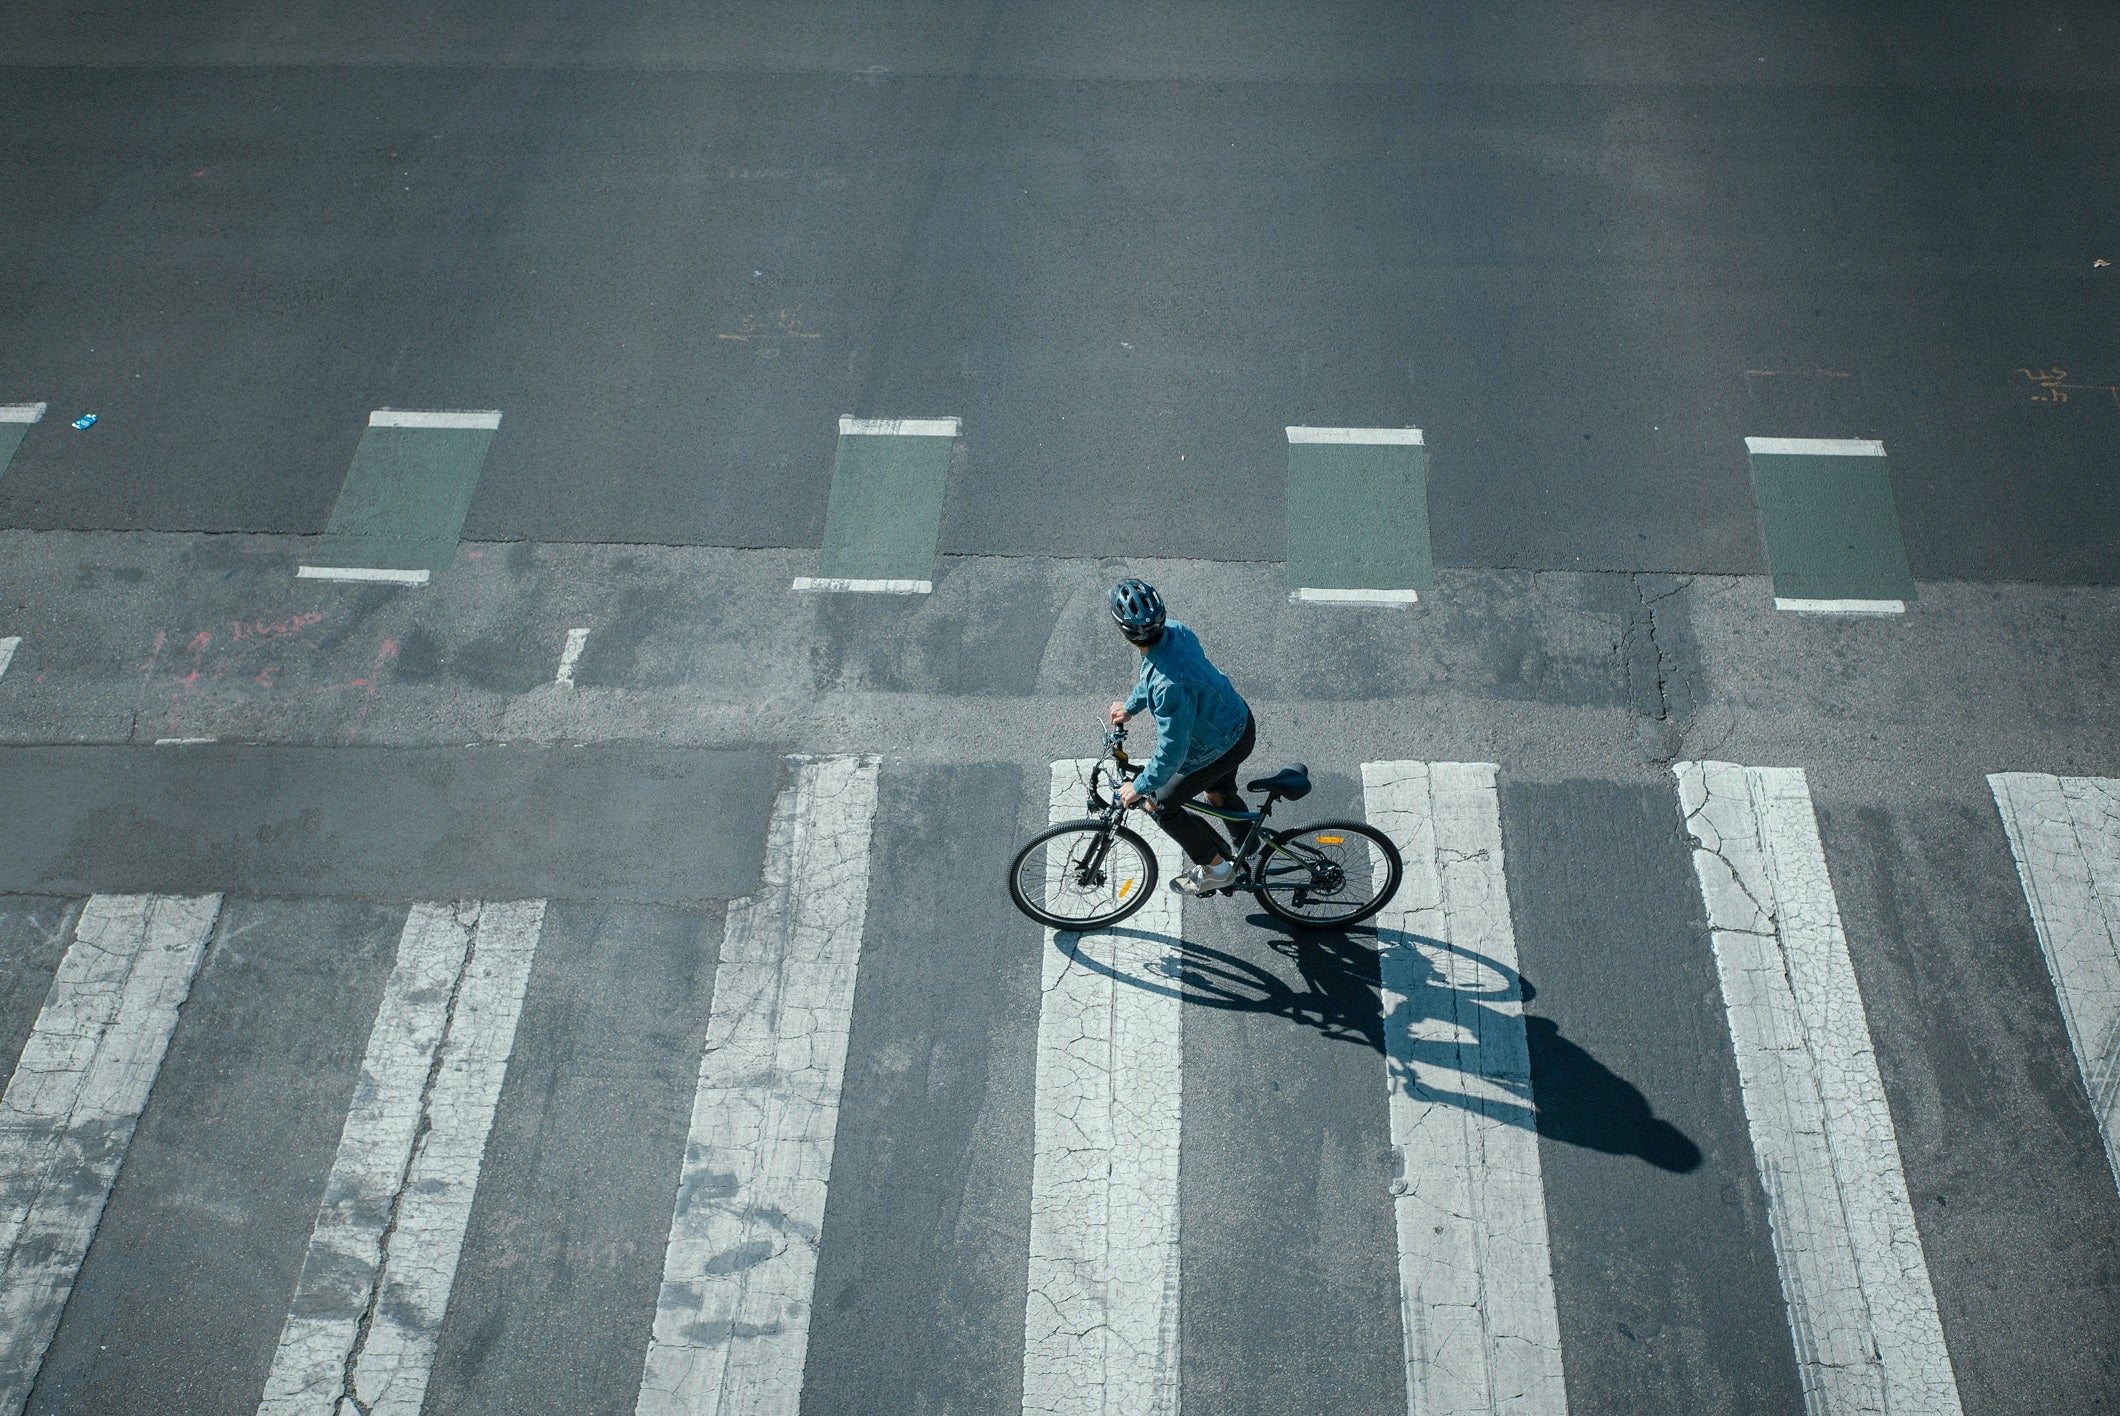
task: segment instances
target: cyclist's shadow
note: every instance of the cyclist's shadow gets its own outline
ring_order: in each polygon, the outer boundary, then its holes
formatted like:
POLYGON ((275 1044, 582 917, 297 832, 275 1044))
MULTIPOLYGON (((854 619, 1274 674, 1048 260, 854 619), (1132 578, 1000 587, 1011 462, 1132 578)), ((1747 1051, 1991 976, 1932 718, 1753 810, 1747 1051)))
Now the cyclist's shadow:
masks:
POLYGON ((1127 984, 1200 1006, 1286 1017, 1334 1040, 1362 1045, 1382 1055, 1392 1085, 1417 1101, 1456 1107, 1560 1141, 1611 1154, 1630 1154, 1669 1172, 1691 1172, 1702 1162, 1699 1147, 1678 1128, 1655 1116, 1644 1094, 1562 1033, 1551 1019, 1525 1014, 1519 1029, 1512 1018, 1537 992, 1518 972, 1469 948, 1401 931, 1367 929, 1270 935, 1269 946, 1294 964, 1300 987, 1269 970, 1218 948, 1124 927, 1104 932, 1162 945, 1152 964, 1122 968, 1081 947, 1081 935, 1059 934, 1055 944, 1075 962, 1127 984))

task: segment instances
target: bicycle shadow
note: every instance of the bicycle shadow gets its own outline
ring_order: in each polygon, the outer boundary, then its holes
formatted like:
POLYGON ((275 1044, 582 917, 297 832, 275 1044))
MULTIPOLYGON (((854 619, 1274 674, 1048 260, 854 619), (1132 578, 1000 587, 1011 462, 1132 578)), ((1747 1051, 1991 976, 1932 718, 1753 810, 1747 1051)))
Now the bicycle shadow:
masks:
POLYGON ((1285 934, 1265 915, 1250 919, 1273 930, 1267 946, 1294 965, 1296 981, 1224 950, 1126 926, 1098 933, 1155 943, 1161 951, 1138 969, 1121 968, 1082 948, 1082 934, 1058 933, 1054 942, 1072 961, 1120 982, 1197 1006, 1278 1016, 1381 1055, 1391 1084, 1416 1100, 1450 1106, 1602 1154, 1630 1155, 1672 1173, 1689 1173, 1701 1165, 1701 1150, 1683 1131, 1657 1116, 1641 1091, 1561 1032, 1553 1020, 1520 1011, 1536 995, 1535 987, 1512 968, 1468 948, 1409 932, 1364 928, 1285 934))

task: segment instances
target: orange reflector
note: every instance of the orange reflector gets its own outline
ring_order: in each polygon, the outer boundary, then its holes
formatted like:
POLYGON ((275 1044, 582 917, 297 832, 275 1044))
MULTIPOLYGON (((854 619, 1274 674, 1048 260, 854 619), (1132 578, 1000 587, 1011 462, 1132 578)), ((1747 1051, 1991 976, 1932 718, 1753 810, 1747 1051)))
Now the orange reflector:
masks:
POLYGON ((1335 835, 1322 835, 1316 838, 1322 844, 1336 845, 1344 843, 1346 837, 1335 835))
POLYGON ((1118 893, 1118 898, 1124 900, 1130 892, 1134 885, 1134 880, 1130 878, 1121 883, 1118 893))

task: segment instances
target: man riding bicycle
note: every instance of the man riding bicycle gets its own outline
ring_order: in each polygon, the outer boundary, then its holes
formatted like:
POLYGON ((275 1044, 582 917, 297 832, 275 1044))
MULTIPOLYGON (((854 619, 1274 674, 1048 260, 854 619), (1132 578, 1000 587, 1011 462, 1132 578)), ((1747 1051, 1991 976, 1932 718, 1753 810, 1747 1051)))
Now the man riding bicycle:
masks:
POLYGON ((1199 794, 1221 810, 1244 810, 1236 785, 1237 770, 1254 749, 1255 731, 1250 707, 1205 655, 1195 634, 1180 622, 1169 619, 1159 592, 1139 579, 1127 579, 1114 586, 1109 597, 1112 619, 1143 657, 1138 679, 1129 699, 1109 706, 1111 724, 1123 725, 1144 708, 1151 710, 1159 739, 1153 756, 1134 781, 1119 787, 1119 799, 1127 806, 1144 805, 1194 864, 1171 882, 1173 890, 1197 896, 1228 887, 1236 875, 1220 832, 1184 807, 1199 794))

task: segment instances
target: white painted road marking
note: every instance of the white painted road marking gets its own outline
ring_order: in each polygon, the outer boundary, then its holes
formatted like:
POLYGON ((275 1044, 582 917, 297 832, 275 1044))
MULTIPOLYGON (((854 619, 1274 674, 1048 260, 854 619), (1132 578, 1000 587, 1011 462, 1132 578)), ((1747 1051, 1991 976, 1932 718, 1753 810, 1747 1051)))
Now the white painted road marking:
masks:
MULTIPOLYGON (((1176 993, 1183 899, 1160 883, 1144 908, 1114 931, 1072 936, 1075 958, 1046 930, 1035 1087, 1034 1146, 1022 1409, 1029 1416, 1175 1416, 1179 1409, 1179 1144, 1181 1113, 1181 1002, 1176 993)), ((1055 822, 1082 816, 1090 761, 1059 761, 1052 766, 1049 816, 1055 822)), ((1144 822, 1166 882, 1186 863, 1161 831, 1144 822)))
POLYGON ((591 630, 586 627, 569 628, 566 641, 555 677, 555 682, 571 686, 574 682, 574 671, 591 630))
POLYGON ((377 427, 444 429, 474 429, 497 430, 503 414, 498 410, 409 410, 379 409, 371 412, 368 425, 377 427))
POLYGON ((1395 761, 1364 763, 1365 814, 1401 849, 1406 875, 1397 896, 1377 917, 1392 1142, 1404 1168, 1395 1203, 1408 1416, 1466 1416, 1487 1412, 1565 1413, 1567 1404, 1516 949, 1504 873, 1495 764, 1395 761))
POLYGON ((795 760, 795 781, 775 805, 760 892, 731 904, 714 981, 706 1044, 637 1409, 641 1416, 798 1416, 819 1242, 832 1160, 867 899, 870 843, 878 792, 878 760, 872 756, 795 760))
POLYGON ((320 566, 300 564, 297 569, 297 578, 333 581, 394 583, 419 586, 429 583, 431 572, 425 569, 408 570, 403 569, 320 566))
POLYGON ((1862 439, 1839 439, 1746 437, 1747 453, 1762 455, 1869 456, 1885 456, 1885 448, 1881 441, 1862 439))
POLYGON ((1418 592, 1412 589, 1298 588, 1290 592, 1290 603, 1331 603, 1400 606, 1418 603, 1418 592))
POLYGON ((21 642, 20 636, 0 637, 0 677, 5 675, 21 642))
POLYGON ((154 740, 154 745, 163 746, 188 745, 203 745, 216 743, 217 738, 209 736, 201 737, 161 737, 154 740))
POLYGON ((333 1416, 341 1410, 416 1416, 421 1408, 544 915, 544 900, 414 905, 403 928, 293 1299, 258 1410, 261 1416, 333 1416))
POLYGON ((12 1416, 25 1405, 148 1098, 220 907, 221 897, 99 895, 88 899, 0 1105, 0 1345, 0 1413, 12 1416))
POLYGON ((931 580, 897 579, 873 579, 805 576, 795 578, 792 587, 795 591, 810 592, 838 592, 904 594, 930 594, 934 586, 931 580))
POLYGON ((1424 445, 1423 430, 1416 428, 1327 428, 1288 426, 1285 430, 1289 443, 1351 444, 1358 445, 1424 445))
POLYGON ((845 435, 944 437, 956 438, 961 435, 961 419, 953 417, 930 419, 863 419, 843 415, 839 421, 839 433, 845 435))
POLYGON ((23 424, 33 424, 41 420, 47 410, 48 405, 44 401, 26 404, 0 405, 0 423, 23 424))
POLYGON ((1961 1407, 1877 1063, 1803 771, 1683 761, 1674 766, 1735 1049, 1740 1083, 1809 1416, 1888 1412, 1900 1416, 1956 1416, 1961 1407))
POLYGON ((2065 778, 2043 774, 2003 773, 1987 777, 2012 847, 2028 906, 2115 1178, 2120 1184, 2120 779, 2065 778))
POLYGON ((1906 601, 1894 599, 1816 599, 1776 597, 1773 605, 1777 610, 1802 614, 1874 616, 1903 615, 1906 611, 1906 601))

